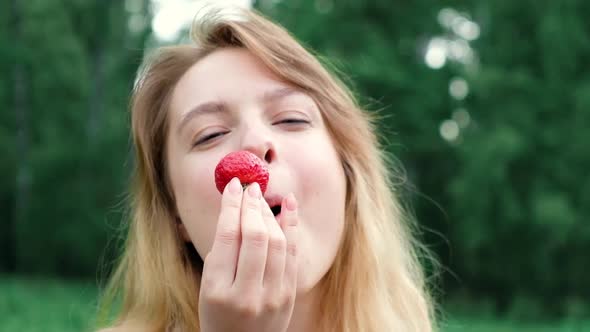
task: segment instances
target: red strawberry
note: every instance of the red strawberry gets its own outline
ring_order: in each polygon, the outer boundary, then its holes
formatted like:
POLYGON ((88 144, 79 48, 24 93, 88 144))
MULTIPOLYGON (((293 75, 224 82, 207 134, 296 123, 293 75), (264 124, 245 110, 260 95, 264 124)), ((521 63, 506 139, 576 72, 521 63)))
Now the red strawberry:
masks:
POLYGON ((268 169, 264 162, 253 153, 246 151, 237 151, 227 154, 217 165, 215 171, 215 180, 216 186, 220 193, 223 193, 223 190, 233 177, 237 177, 244 187, 256 181, 259 185, 263 194, 265 193, 269 178, 269 174, 268 169))

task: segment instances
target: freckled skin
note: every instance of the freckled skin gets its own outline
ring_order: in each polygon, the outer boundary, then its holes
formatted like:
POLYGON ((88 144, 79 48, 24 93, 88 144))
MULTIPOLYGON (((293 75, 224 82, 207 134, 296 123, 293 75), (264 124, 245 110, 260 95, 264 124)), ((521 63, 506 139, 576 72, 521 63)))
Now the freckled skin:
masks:
POLYGON ((237 177, 244 186, 254 182, 256 182, 260 185, 261 191, 264 194, 266 190, 269 179, 269 174, 267 166, 263 162, 262 160, 252 153, 247 151, 236 151, 228 154, 217 164, 215 171, 215 180, 216 186, 219 192, 222 193, 226 185, 230 182, 232 178, 237 177))

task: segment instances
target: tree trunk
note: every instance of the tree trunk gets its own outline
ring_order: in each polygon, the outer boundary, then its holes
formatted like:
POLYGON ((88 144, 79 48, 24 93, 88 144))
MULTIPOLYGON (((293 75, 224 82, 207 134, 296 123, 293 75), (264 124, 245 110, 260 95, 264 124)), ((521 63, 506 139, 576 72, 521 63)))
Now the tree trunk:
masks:
MULTIPOLYGON (((87 128, 88 139, 90 144, 95 143, 96 137, 100 129, 105 106, 105 95, 104 91, 105 85, 105 66, 104 62, 105 48, 105 39, 108 32, 94 31, 94 41, 90 44, 89 55, 91 59, 92 81, 89 102, 89 110, 87 128)), ((108 26, 108 22, 109 18, 109 8, 112 2, 97 0, 95 4, 96 8, 96 12, 95 19, 98 21, 96 26, 108 26)))
MULTIPOLYGON (((7 220, 8 224, 6 227, 10 235, 8 238, 8 262, 7 266, 8 270, 14 272, 18 267, 18 258, 19 238, 18 233, 19 226, 26 223, 28 206, 30 195, 31 175, 29 163, 29 132, 27 98, 28 83, 25 71, 24 59, 21 57, 16 59, 12 72, 13 88, 13 108, 15 115, 16 128, 17 132, 16 139, 16 185, 14 214, 12 219, 7 220)), ((22 13, 19 0, 11 0, 11 28, 14 42, 21 50, 24 43, 22 33, 22 13)))
POLYGON ((89 101, 88 131, 88 135, 90 143, 93 144, 100 128, 100 123, 104 107, 104 49, 99 41, 95 48, 91 49, 92 77, 92 84, 89 101))

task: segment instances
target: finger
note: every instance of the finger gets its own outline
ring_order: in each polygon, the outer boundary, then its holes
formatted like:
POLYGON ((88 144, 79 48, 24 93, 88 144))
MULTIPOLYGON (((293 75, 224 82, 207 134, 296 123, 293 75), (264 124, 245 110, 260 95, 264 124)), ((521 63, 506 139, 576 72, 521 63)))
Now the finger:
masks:
POLYGON ((262 200, 262 213, 263 219, 267 227, 269 235, 268 249, 265 272, 263 282, 263 286, 270 295, 278 295, 282 286, 285 267, 286 255, 286 239, 284 234, 268 204, 265 200, 262 200))
POLYGON ((213 245, 211 251, 207 256, 204 263, 203 278, 210 276, 214 277, 216 282, 220 282, 229 286, 233 283, 235 276, 241 238, 240 233, 240 213, 243 193, 241 184, 238 178, 233 178, 226 186, 222 195, 221 208, 213 245))
POLYGON ((245 290, 255 289, 261 286, 263 278, 267 256, 268 238, 268 231, 261 214, 261 193, 259 183, 251 183, 242 197, 241 226, 242 241, 239 254, 236 276, 234 285, 240 289, 245 290))
POLYGON ((292 193, 283 199, 281 211, 281 227, 286 238, 286 258, 284 279, 285 285, 295 291, 297 284, 297 268, 298 264, 297 260, 298 256, 298 224, 299 220, 298 213, 298 203, 293 194, 292 193))

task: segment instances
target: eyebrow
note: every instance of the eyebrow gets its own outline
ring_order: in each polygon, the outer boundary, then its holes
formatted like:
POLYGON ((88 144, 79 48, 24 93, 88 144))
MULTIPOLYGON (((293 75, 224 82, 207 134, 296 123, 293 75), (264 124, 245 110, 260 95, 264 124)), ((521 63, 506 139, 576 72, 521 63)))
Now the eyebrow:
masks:
MULTIPOLYGON (((194 118, 201 115, 210 114, 228 113, 229 109, 226 103, 222 102, 206 102, 198 105, 189 110, 183 117, 178 127, 179 134, 187 124, 194 118)), ((289 87, 283 87, 265 92, 260 99, 261 99, 262 103, 268 104, 292 95, 300 94, 305 95, 302 91, 289 87)))
POLYGON ((276 89, 266 92, 262 97, 262 101, 265 103, 270 103, 286 97, 289 96, 299 94, 304 94, 303 92, 294 88, 290 87, 284 87, 276 89))
POLYGON ((228 108, 226 104, 221 102, 207 102, 197 106, 193 108, 184 115, 178 127, 179 134, 187 124, 194 118, 200 115, 211 114, 226 113, 228 112, 228 108))

